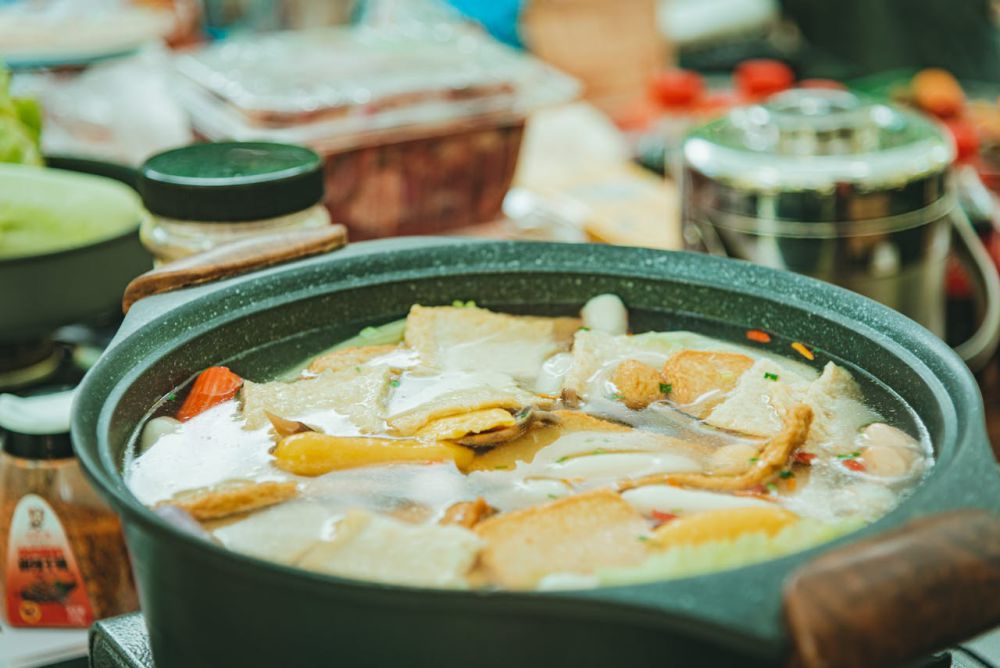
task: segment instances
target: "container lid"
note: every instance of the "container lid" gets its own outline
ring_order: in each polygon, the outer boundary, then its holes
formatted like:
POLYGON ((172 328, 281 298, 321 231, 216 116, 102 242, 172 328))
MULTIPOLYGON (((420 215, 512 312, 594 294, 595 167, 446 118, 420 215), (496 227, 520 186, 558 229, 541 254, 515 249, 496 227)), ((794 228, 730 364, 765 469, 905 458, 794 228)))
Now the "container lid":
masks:
POLYGON ((10 394, 0 394, 0 438, 4 451, 13 456, 30 459, 66 459, 74 456, 69 430, 71 411, 76 390, 72 390, 22 397, 10 394))
POLYGON ((199 133, 209 138, 264 139, 326 147, 349 148, 368 143, 370 135, 477 122, 495 117, 518 119, 540 107, 571 101, 579 92, 578 82, 530 56, 499 43, 481 31, 461 23, 442 22, 426 24, 366 25, 240 36, 180 55, 174 60, 179 75, 175 91, 199 133))
POLYGON ((684 161, 709 178, 739 189, 768 192, 804 190, 828 191, 844 184, 862 186, 867 190, 897 188, 919 179, 946 171, 954 159, 954 146, 937 125, 920 114, 889 105, 867 101, 847 91, 816 89, 794 89, 771 97, 767 103, 736 108, 726 116, 697 129, 688 136, 683 147, 684 161))
POLYGON ((289 214, 308 208, 323 200, 324 182, 320 157, 312 150, 299 146, 266 142, 215 142, 196 144, 167 151, 149 158, 140 168, 139 187, 146 208, 154 214, 170 218, 203 222, 234 222, 267 219, 289 214))

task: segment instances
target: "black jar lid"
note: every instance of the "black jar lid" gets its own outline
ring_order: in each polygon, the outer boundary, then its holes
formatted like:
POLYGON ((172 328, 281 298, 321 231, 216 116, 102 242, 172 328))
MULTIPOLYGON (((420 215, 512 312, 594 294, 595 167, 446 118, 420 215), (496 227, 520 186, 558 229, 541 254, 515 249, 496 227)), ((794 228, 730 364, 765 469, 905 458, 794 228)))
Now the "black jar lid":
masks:
POLYGON ((15 457, 38 460, 65 459, 75 457, 69 430, 69 423, 74 390, 20 397, 9 395, 0 395, 0 440, 4 452, 15 457))
POLYGON ((175 219, 204 222, 234 222, 258 220, 282 216, 309 208, 322 200, 324 192, 322 161, 314 151, 300 146, 265 142, 213 142, 195 144, 163 152, 148 159, 140 168, 139 189, 147 209, 153 214, 175 219))

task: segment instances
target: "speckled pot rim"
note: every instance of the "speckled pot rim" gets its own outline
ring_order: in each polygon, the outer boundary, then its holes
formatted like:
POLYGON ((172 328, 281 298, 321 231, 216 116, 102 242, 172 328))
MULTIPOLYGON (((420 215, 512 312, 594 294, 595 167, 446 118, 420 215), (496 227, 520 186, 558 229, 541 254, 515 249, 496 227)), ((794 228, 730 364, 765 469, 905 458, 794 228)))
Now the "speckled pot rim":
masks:
MULTIPOLYGON (((310 595, 320 589, 347 602, 362 599, 415 610, 445 608, 603 619, 667 629, 710 640, 724 634, 728 645, 751 654, 775 656, 785 649, 778 592, 786 575, 812 557, 832 547, 886 530, 914 517, 958 507, 984 507, 1000 511, 1000 484, 986 436, 982 402, 973 375, 946 345, 916 323, 864 297, 815 280, 738 261, 693 254, 607 246, 424 238, 405 238, 356 244, 330 255, 307 259, 221 282, 142 300, 130 312, 113 344, 82 382, 71 431, 84 468, 126 521, 198 558, 223 560, 236 578, 280 578, 282 586, 310 595), (668 282, 688 288, 724 290, 732 299, 726 303, 705 303, 704 314, 720 318, 741 302, 766 302, 800 311, 803 319, 845 323, 906 367, 914 369, 939 400, 943 417, 940 463, 920 488, 898 508, 865 529, 817 548, 751 566, 696 577, 582 591, 536 592, 470 592, 414 588, 349 580, 318 574, 234 553, 177 530, 144 507, 127 490, 107 439, 115 408, 143 369, 153 367, 169 348, 249 314, 290 304, 321 292, 334 293, 352 288, 459 275, 500 276, 507 272, 562 273, 668 282), (168 345, 158 340, 164 330, 192 316, 200 320, 196 327, 170 334, 168 345)), ((761 328, 794 336, 797 323, 776 322, 764 311, 754 322, 761 328)))

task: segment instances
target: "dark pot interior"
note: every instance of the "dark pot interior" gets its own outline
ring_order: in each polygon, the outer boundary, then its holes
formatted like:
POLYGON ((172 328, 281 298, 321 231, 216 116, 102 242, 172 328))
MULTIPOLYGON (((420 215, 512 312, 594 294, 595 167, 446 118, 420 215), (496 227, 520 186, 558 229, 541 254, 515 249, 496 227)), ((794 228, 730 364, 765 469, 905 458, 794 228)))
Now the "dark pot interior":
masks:
POLYGON ((1000 511, 1000 479, 986 438, 981 398, 971 373, 948 347, 915 323, 865 298, 807 278, 707 256, 604 246, 398 239, 358 244, 336 252, 209 285, 142 300, 131 310, 115 343, 85 379, 74 414, 73 436, 87 471, 123 516, 157 665, 317 665, 335 662, 360 665, 551 665, 662 665, 666 657, 682 665, 768 665, 783 659, 788 643, 781 616, 780 588, 788 573, 831 545, 758 565, 706 576, 635 586, 553 594, 431 591, 346 581, 304 572, 231 553, 169 527, 131 497, 119 473, 132 433, 156 401, 206 366, 223 362, 245 377, 263 380, 367 326, 402 317, 412 303, 439 304, 472 298, 481 306, 523 313, 572 313, 594 293, 617 292, 633 312, 633 329, 691 328, 738 341, 750 327, 780 333, 779 347, 795 357, 787 342, 800 340, 816 352, 815 366, 833 360, 850 368, 886 415, 904 422, 919 414, 935 446, 938 464, 923 485, 897 509, 873 525, 832 545, 880 532, 910 518, 952 508, 979 507, 1000 511))

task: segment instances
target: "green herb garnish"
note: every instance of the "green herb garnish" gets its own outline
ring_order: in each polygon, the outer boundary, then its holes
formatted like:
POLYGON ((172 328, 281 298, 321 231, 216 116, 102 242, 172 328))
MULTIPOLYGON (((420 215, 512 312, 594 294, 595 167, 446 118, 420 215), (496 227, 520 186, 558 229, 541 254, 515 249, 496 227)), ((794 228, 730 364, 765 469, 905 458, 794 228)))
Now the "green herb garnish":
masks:
POLYGON ((661 394, 670 394, 672 391, 672 384, 668 383, 659 383, 659 387, 661 394))
POLYGON ((752 457, 747 460, 751 463, 755 463, 755 462, 759 461, 759 457, 752 457))
POLYGON ((794 477, 794 473, 792 471, 788 470, 783 470, 779 472, 779 477, 783 479, 786 479, 794 477))
POLYGON ((548 498, 551 499, 557 499, 562 498, 558 495, 549 493, 551 494, 547 494, 548 498))
POLYGON ((649 536, 643 535, 641 535, 636 538, 641 542, 645 542, 649 540, 649 536))
POLYGON ((389 385, 394 388, 399 387, 400 383, 399 379, 393 379, 389 381, 389 385))
POLYGON ((587 332, 585 331, 590 331, 590 328, 585 326, 581 326, 578 330, 578 331, 582 331, 587 332))
POLYGON ((777 374, 766 372, 764 374, 764 378, 769 380, 776 381, 780 378, 777 374))
POLYGON ((614 393, 609 396, 609 398, 614 401, 619 401, 622 399, 623 395, 620 393, 614 393))
POLYGON ((177 396, 176 392, 171 392, 166 395, 166 400, 171 401, 177 400, 177 396))
POLYGON ((855 458, 860 457, 861 452, 853 452, 845 454, 839 454, 835 457, 842 460, 847 459, 851 459, 855 458))
POLYGON ((555 461, 558 463, 562 463, 568 460, 569 458, 569 456, 564 456, 559 458, 555 461))
POLYGON ((771 482, 766 485, 766 488, 771 492, 776 492, 777 490, 777 486, 775 483, 771 482))

